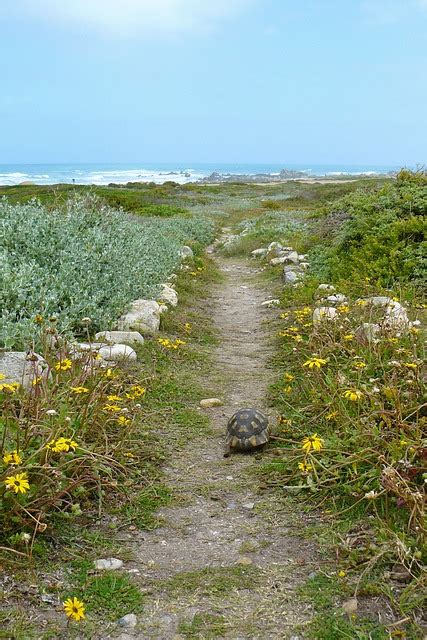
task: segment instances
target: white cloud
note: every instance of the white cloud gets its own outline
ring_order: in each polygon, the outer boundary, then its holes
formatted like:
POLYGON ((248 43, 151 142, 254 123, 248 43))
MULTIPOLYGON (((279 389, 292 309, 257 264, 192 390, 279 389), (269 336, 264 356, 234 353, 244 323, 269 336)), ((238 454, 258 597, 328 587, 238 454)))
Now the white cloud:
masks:
POLYGON ((44 21, 76 26, 104 32, 130 35, 167 33, 172 34, 197 30, 198 31, 209 30, 222 20, 231 18, 252 4, 253 0, 12 0, 2 0, 7 6, 10 1, 9 11, 20 14, 21 18, 29 17, 44 21))

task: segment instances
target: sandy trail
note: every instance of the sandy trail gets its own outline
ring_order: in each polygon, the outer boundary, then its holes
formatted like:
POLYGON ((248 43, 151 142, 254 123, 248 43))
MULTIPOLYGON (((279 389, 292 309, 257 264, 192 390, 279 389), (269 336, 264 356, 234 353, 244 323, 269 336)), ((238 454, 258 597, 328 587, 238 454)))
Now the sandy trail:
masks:
POLYGON ((213 435, 189 442, 188 446, 171 458, 165 480, 178 498, 160 512, 165 524, 156 530, 129 535, 134 552, 133 572, 145 594, 144 610, 137 631, 129 631, 113 637, 162 639, 195 638, 265 639, 303 637, 295 628, 310 618, 311 610, 296 594, 296 589, 320 563, 313 544, 298 537, 295 521, 277 506, 277 496, 261 490, 254 469, 259 463, 259 455, 234 455, 227 459, 222 458, 226 419, 240 406, 255 406, 269 413, 266 403, 266 390, 272 375, 268 365, 271 354, 265 322, 271 313, 260 305, 270 296, 255 281, 259 268, 246 260, 216 257, 225 281, 215 286, 206 303, 206 310, 214 319, 220 339, 214 355, 214 369, 205 375, 216 383, 219 379, 225 390, 225 406, 209 410, 213 425, 213 435))

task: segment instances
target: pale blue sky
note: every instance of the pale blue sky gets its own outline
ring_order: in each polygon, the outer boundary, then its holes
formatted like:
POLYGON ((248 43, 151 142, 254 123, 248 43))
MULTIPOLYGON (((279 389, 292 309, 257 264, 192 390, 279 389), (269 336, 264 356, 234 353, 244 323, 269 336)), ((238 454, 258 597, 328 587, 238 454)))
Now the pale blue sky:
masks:
POLYGON ((388 164, 427 163, 427 0, 175 0, 0 0, 0 42, 1 101, 0 106, 0 162, 224 162, 388 164))

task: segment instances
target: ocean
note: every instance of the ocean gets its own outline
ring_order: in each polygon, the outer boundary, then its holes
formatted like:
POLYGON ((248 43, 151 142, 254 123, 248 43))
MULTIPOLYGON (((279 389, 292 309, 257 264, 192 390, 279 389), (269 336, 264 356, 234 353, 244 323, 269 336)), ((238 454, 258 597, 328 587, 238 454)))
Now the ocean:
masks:
POLYGON ((259 173, 277 175, 284 169, 303 172, 308 176, 336 176, 370 174, 385 174, 389 172, 399 170, 400 166, 350 165, 270 164, 211 164, 191 163, 187 164, 169 163, 113 164, 114 163, 86 164, 0 164, 0 185, 15 185, 25 182, 43 185, 48 184, 68 183, 104 185, 111 183, 144 182, 152 182, 160 184, 170 180, 183 184, 197 181, 208 176, 214 172, 222 175, 237 174, 254 175, 259 173))

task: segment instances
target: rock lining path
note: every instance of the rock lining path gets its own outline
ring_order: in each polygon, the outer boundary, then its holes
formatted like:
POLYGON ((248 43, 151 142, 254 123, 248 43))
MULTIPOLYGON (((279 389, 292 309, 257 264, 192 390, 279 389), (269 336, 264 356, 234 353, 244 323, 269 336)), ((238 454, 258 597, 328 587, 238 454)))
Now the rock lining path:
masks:
POLYGON ((224 406, 208 410, 212 419, 213 435, 189 442, 186 448, 171 458, 165 480, 177 498, 172 505, 159 511, 165 523, 153 532, 138 532, 133 538, 134 562, 130 567, 145 593, 144 612, 139 618, 138 632, 129 630, 114 638, 144 638, 163 639, 194 638, 267 639, 303 637, 295 628, 311 617, 310 607, 297 596, 296 589, 320 563, 314 544, 298 537, 295 523, 277 503, 277 495, 259 491, 259 481, 253 471, 259 463, 259 455, 234 455, 227 459, 223 458, 224 429, 227 419, 237 408, 246 405, 259 407, 269 413, 266 403, 266 390, 272 375, 267 363, 272 355, 265 323, 271 312, 260 305, 269 295, 257 282, 258 266, 246 260, 217 257, 217 262, 225 281, 215 286, 206 304, 207 313, 211 313, 220 337, 214 356, 214 369, 206 374, 212 387, 220 378, 224 386, 224 406))

